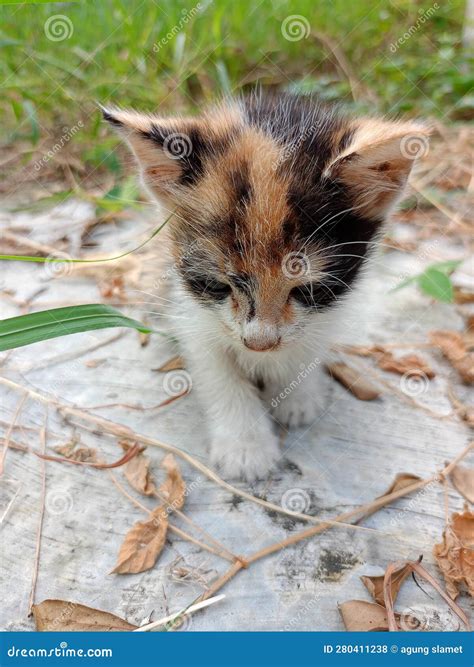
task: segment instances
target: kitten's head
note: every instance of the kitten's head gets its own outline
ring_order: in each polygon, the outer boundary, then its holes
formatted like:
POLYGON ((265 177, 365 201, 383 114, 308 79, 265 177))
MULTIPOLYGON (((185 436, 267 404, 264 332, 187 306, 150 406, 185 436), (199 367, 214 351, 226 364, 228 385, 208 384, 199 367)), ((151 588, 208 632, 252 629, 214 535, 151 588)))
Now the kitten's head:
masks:
POLYGON ((180 279, 189 295, 216 317, 231 339, 255 351, 278 349, 299 338, 307 325, 323 310, 335 307, 351 290, 391 208, 400 197, 415 159, 427 149, 428 129, 414 122, 393 122, 371 119, 350 119, 307 98, 285 95, 255 96, 218 107, 197 118, 167 118, 122 110, 104 110, 104 117, 126 137, 140 165, 142 179, 149 193, 174 214, 169 222, 180 279))

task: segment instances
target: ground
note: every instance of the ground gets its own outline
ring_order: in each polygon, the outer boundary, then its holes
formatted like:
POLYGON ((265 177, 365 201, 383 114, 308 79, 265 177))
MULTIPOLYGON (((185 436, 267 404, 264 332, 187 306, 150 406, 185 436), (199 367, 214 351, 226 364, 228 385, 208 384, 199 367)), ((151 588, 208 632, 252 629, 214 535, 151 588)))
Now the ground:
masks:
MULTIPOLYGON (((33 629, 28 610, 35 569, 39 521, 43 517, 34 601, 55 597, 110 611, 136 624, 185 608, 228 568, 228 562, 171 532, 156 566, 142 574, 110 575, 126 531, 145 515, 111 482, 114 475, 142 505, 153 508, 153 501, 134 492, 125 482, 122 468, 102 470, 38 459, 47 411, 45 451, 79 438, 81 446, 94 448, 109 463, 123 456, 117 437, 77 416, 60 414, 54 401, 132 428, 133 432, 175 445, 207 465, 207 430, 194 392, 158 408, 171 397, 166 374, 156 370, 178 351, 162 336, 143 337, 131 330, 113 329, 63 337, 0 354, 3 445, 8 441, 0 510, 3 516, 0 574, 3 601, 0 622, 3 630, 33 629), (21 387, 49 399, 41 404, 30 392, 23 404, 21 387)), ((372 298, 363 316, 368 326, 346 336, 342 342, 353 345, 388 344, 397 355, 412 352, 424 358, 437 376, 410 384, 411 379, 379 370, 373 360, 338 350, 334 353, 380 390, 378 400, 361 401, 327 375, 325 379, 325 408, 313 426, 282 435, 282 459, 269 478, 250 487, 232 479, 232 485, 281 506, 326 519, 368 503, 388 490, 397 473, 406 472, 425 478, 434 475, 467 446, 470 436, 467 424, 453 410, 447 388, 467 404, 470 390, 436 348, 427 344, 429 332, 439 329, 463 330, 472 305, 435 302, 413 285, 392 293, 391 288, 435 261, 464 258, 452 281, 472 292, 473 272, 469 257, 468 186, 456 142, 466 143, 466 128, 435 140, 432 156, 412 183, 417 200, 397 215, 376 269, 372 298)), ((383 572, 390 562, 423 556, 423 564, 443 586, 431 549, 441 540, 447 512, 462 511, 463 499, 452 486, 432 482, 419 491, 388 505, 361 522, 361 528, 335 527, 262 560, 241 572, 222 589, 227 598, 185 622, 185 630, 340 630, 344 627, 337 605, 352 599, 371 600, 359 577, 383 572)), ((140 292, 140 271, 159 249, 159 236, 137 256, 131 255, 113 268, 42 265, 10 262, 2 265, 1 304, 3 318, 42 309, 82 303, 107 302, 140 319, 152 320, 150 298, 140 292)), ((145 237, 155 220, 147 207, 91 228, 95 213, 92 203, 72 199, 52 209, 20 212, 8 201, 0 220, 5 235, 1 252, 49 254, 53 249, 86 256, 114 255, 145 237), (94 248, 81 247, 85 227, 94 248)), ((301 531, 307 523, 258 505, 220 487, 187 463, 179 461, 188 489, 184 513, 235 554, 246 556, 260 548, 301 531)), ((413 610, 431 629, 455 629, 460 622, 439 597, 409 579, 395 604, 399 611, 413 610)), ((163 451, 151 445, 146 450, 157 478, 163 451)), ((463 593, 457 602, 471 616, 471 600, 463 593)), ((180 517, 173 517, 174 525, 189 529, 180 517)), ((465 461, 472 466, 473 451, 465 461)))

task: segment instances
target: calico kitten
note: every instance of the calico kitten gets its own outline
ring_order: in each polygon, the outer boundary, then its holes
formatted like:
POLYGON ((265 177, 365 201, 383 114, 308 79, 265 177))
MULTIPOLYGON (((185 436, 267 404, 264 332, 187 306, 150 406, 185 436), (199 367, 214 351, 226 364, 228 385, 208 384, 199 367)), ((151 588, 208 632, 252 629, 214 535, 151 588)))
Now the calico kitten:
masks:
POLYGON ((228 477, 242 476, 250 481, 267 474, 280 455, 269 412, 279 422, 293 427, 314 422, 321 397, 319 371, 335 331, 347 326, 351 305, 353 322, 362 316, 358 311, 354 320, 354 304, 360 304, 362 277, 390 211, 401 195, 414 162, 413 145, 426 142, 427 128, 414 122, 394 122, 370 118, 352 119, 309 98, 284 94, 266 95, 260 92, 219 106, 194 118, 169 118, 118 109, 103 110, 104 117, 125 136, 138 161, 144 185, 152 197, 173 214, 167 225, 172 264, 172 301, 177 304, 176 328, 193 382, 207 414, 211 437, 211 461, 228 477))

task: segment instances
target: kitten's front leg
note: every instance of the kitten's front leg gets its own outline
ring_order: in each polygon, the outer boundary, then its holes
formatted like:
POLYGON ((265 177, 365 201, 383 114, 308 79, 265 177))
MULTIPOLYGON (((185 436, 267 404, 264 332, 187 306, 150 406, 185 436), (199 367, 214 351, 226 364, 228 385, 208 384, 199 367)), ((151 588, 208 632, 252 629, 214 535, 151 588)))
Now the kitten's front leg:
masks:
POLYGON ((231 478, 242 477, 249 481, 265 477, 279 456, 278 439, 273 432, 271 419, 260 398, 257 390, 236 365, 224 350, 214 349, 212 354, 203 358, 202 349, 200 355, 193 354, 191 370, 194 385, 206 410, 211 436, 210 456, 212 464, 218 467, 224 477, 231 478))
POLYGON ((295 354, 295 360, 287 367, 285 379, 271 385, 266 395, 266 401, 275 420, 282 425, 290 427, 298 427, 311 425, 322 411, 323 399, 323 372, 320 360, 316 357, 299 361, 295 354))

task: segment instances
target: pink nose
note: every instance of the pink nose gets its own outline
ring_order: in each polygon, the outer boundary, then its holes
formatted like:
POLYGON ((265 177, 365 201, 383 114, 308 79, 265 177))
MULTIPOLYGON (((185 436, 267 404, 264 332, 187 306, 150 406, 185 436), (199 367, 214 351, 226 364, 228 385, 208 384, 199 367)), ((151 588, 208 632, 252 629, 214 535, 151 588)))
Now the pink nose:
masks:
POLYGON ((281 341, 281 337, 275 339, 255 338, 243 338, 243 342, 246 347, 251 350, 256 351, 264 351, 274 349, 278 347, 281 341))

